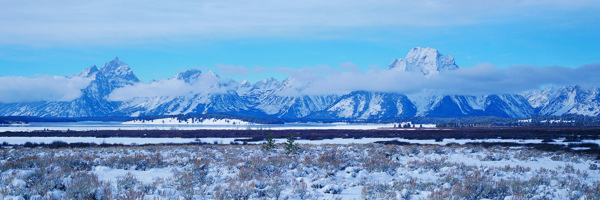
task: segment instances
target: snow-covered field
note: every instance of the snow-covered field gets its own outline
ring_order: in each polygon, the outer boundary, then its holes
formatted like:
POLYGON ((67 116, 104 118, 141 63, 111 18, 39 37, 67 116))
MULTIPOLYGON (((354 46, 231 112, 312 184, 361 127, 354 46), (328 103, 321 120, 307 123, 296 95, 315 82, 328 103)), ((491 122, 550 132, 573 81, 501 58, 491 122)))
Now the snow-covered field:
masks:
MULTIPOLYGON (((388 128, 393 128, 395 124, 391 124, 367 123, 363 124, 347 123, 293 123, 265 125, 259 124, 244 124, 248 122, 237 121, 219 120, 212 121, 212 120, 193 123, 182 123, 176 120, 166 120, 164 124, 162 120, 153 120, 152 123, 139 121, 121 122, 35 122, 25 125, 0 126, 0 132, 30 132, 50 130, 65 131, 69 130, 74 131, 114 130, 170 130, 174 129, 181 130, 204 130, 208 129, 217 130, 305 130, 325 129, 336 130, 366 130, 388 128)), ((423 124, 424 128, 436 127, 433 124, 423 124)), ((416 124, 417 128, 421 124, 416 124)))
POLYGON ((60 141, 68 143, 84 143, 107 144, 139 145, 154 144, 186 144, 195 142, 199 142, 223 144, 228 144, 232 142, 236 139, 248 139, 246 138, 198 138, 200 139, 192 138, 144 138, 122 137, 110 137, 106 138, 88 137, 0 137, 0 143, 5 142, 12 145, 22 145, 28 142, 40 144, 41 143, 49 144, 55 141, 60 141))
MULTIPOLYGON (((128 137, 109 137, 105 138, 89 137, 0 137, 0 144, 5 142, 11 145, 22 145, 28 142, 40 144, 41 143, 48 144, 56 141, 60 141, 68 143, 84 143, 107 144, 139 145, 156 144, 184 144, 195 143, 224 144, 230 144, 238 140, 251 139, 246 137, 232 138, 206 137, 200 138, 150 138, 128 137)), ((528 144, 543 144, 542 139, 460 139, 448 138, 441 141, 437 141, 433 139, 408 139, 391 137, 393 138, 361 138, 357 139, 351 138, 340 138, 316 140, 297 139, 295 142, 299 144, 367 144, 382 141, 393 141, 404 142, 412 144, 434 144, 439 145, 458 144, 463 145, 469 143, 505 143, 528 144)), ((600 140, 581 140, 581 142, 565 142, 565 138, 557 139, 553 142, 548 142, 547 144, 564 145, 586 143, 591 143, 600 144, 600 140)), ((246 142, 249 144, 261 144, 266 141, 256 141, 246 142)), ((284 138, 273 139, 280 143, 286 142, 284 138)))
POLYGON ((368 144, 316 145, 302 144, 297 154, 287 154, 281 146, 272 151, 264 151, 260 145, 222 145, 79 148, 52 149, 44 148, 0 148, 0 195, 5 199, 237 199, 493 199, 600 199, 600 175, 597 160, 593 157, 562 152, 544 152, 531 149, 518 149, 498 147, 485 148, 480 146, 462 145, 441 146, 435 145, 411 146, 368 144))

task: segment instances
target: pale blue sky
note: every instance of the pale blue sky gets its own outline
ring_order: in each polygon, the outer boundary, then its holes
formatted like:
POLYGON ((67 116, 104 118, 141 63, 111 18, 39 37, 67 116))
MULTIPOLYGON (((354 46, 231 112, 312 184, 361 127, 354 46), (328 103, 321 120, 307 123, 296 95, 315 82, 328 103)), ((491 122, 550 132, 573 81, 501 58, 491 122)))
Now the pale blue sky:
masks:
POLYGON ((0 77, 9 76, 72 75, 92 65, 102 65, 116 56, 129 65, 142 81, 167 78, 183 70, 194 68, 216 71, 222 77, 255 81, 269 77, 283 79, 288 75, 282 68, 316 67, 326 65, 338 70, 341 63, 353 63, 363 71, 376 67, 383 69, 394 59, 403 58, 410 49, 417 46, 437 48, 442 54, 452 55, 460 67, 472 67, 483 62, 502 68, 518 65, 579 67, 586 64, 600 62, 600 5, 597 1, 477 1, 473 0, 447 1, 309 1, 295 2, 270 0, 248 1, 167 1, 115 1, 96 2, 66 1, 23 2, 1 1, 0 14, 0 70, 0 77))

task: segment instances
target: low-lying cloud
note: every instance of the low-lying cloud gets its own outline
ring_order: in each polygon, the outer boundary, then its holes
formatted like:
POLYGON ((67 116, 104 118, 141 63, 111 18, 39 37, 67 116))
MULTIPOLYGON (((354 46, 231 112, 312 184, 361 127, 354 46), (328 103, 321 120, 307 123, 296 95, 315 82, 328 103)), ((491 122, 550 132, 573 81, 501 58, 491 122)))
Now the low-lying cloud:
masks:
MULTIPOLYGON (((278 68, 274 71, 289 73, 289 78, 283 82, 289 85, 276 93, 282 96, 317 95, 343 95, 358 90, 382 92, 391 92, 412 95, 426 94, 479 95, 507 93, 518 93, 530 90, 536 90, 548 86, 580 85, 586 87, 600 87, 598 80, 600 76, 600 63, 594 63, 575 68, 555 66, 540 67, 532 66, 516 66, 505 68, 499 68, 489 64, 482 64, 472 67, 463 67, 453 71, 448 71, 428 76, 417 73, 394 70, 385 70, 376 68, 366 71, 362 71, 352 63, 344 63, 336 68, 322 65, 300 69, 278 68)), ((84 88, 90 84, 91 79, 78 77, 40 76, 35 78, 19 77, 0 77, 0 103, 55 101, 70 101, 80 97, 84 88)), ((195 80, 187 83, 183 80, 173 78, 137 84, 115 89, 110 95, 108 99, 114 101, 127 101, 139 98, 173 97, 212 93, 225 93, 233 91, 240 87, 240 83, 228 78, 222 78, 211 72, 203 73, 195 80)))
POLYGON ((560 86, 567 85, 584 85, 596 87, 600 86, 597 77, 600 77, 600 62, 575 68, 553 66, 547 67, 525 66, 515 66, 507 68, 498 68, 490 64, 482 64, 472 67, 463 67, 453 71, 448 71, 430 76, 425 76, 421 74, 396 70, 381 70, 377 69, 364 72, 343 72, 321 75, 309 70, 300 70, 290 75, 295 81, 302 84, 289 90, 296 91, 300 90, 302 94, 345 94, 358 90, 401 93, 410 95, 424 93, 447 94, 476 95, 506 93, 518 93, 538 89, 548 85, 560 86))
POLYGON ((167 97, 171 97, 188 96, 196 94, 209 93, 226 93, 232 81, 231 79, 226 79, 220 78, 211 72, 206 73, 202 73, 198 78, 191 82, 187 83, 183 80, 173 78, 160 80, 147 83, 137 83, 133 85, 115 89, 109 96, 108 100, 117 101, 126 101, 138 98, 167 97))
POLYGON ((11 77, 0 77, 0 103, 32 102, 51 101, 70 101, 80 97, 83 94, 81 90, 90 84, 91 79, 78 77, 72 77, 72 78, 57 76, 46 76, 48 75, 34 78, 9 76, 11 77))
MULTIPOLYGON (((463 67, 453 71, 448 71, 428 76, 418 73, 393 70, 372 69, 364 72, 357 68, 351 63, 343 63, 337 69, 322 65, 298 69, 286 68, 276 68, 275 71, 289 73, 289 78, 284 81, 287 85, 276 93, 281 96, 322 95, 343 95, 357 90, 399 93, 409 95, 434 94, 453 95, 480 95, 510 93, 520 93, 526 91, 540 89, 549 85, 557 86, 570 85, 577 85, 599 87, 597 79, 600 75, 600 63, 589 64, 576 68, 553 66, 546 67, 526 66, 516 66, 505 68, 499 68, 489 64, 482 64, 472 67, 463 67)), ((186 96, 205 93, 224 93, 237 89, 241 84, 230 79, 221 78, 209 72, 204 74, 195 82, 189 83, 176 79, 165 79, 148 83, 139 83, 135 85, 117 89, 110 95, 110 100, 125 101, 137 98, 186 96)), ((243 68, 239 66, 235 68, 243 68)))

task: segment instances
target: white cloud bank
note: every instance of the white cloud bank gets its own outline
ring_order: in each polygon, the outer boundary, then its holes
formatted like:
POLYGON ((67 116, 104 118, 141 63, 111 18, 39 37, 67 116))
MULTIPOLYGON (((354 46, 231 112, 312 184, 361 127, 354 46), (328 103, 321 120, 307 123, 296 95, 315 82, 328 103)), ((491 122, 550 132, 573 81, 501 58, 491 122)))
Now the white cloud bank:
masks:
MULTIPOLYGON (((22 1, 0 0, 0 43, 11 44, 42 45, 49 43, 54 44, 107 44, 173 40, 184 37, 196 38, 230 38, 282 36, 287 37, 317 37, 329 31, 343 31, 349 29, 432 26, 444 26, 516 22, 525 20, 536 21, 561 21, 555 19, 564 19, 577 20, 580 13, 594 13, 600 6, 600 2, 593 0, 549 0, 545 1, 533 0, 484 1, 476 0, 459 0, 455 1, 433 0, 420 1, 406 0, 387 0, 375 1, 353 0, 327 0, 286 1, 270 0, 242 1, 223 1, 219 0, 197 1, 176 0, 170 1, 126 1, 116 0, 94 1, 57 0, 43 1, 22 1)), ((591 19, 582 15, 580 19, 591 19)))
POLYGON ((224 79, 220 78, 215 74, 211 72, 206 73, 202 73, 198 78, 191 82, 187 83, 183 80, 177 79, 176 78, 164 79, 147 83, 142 82, 116 89, 110 94, 108 99, 114 101, 125 101, 137 98, 168 97, 188 96, 196 94, 209 93, 226 93, 228 88, 233 82, 231 79, 224 79))
MULTIPOLYGON (((600 87, 600 63, 589 64, 576 68, 553 66, 546 67, 524 66, 515 66, 507 68, 498 68, 490 64, 480 64, 474 67, 463 67, 456 70, 426 77, 421 74, 392 70, 373 69, 365 72, 361 71, 352 63, 343 63, 336 69, 323 65, 312 67, 307 67, 300 69, 280 68, 276 71, 290 73, 289 80, 290 86, 277 94, 285 96, 338 94, 342 95, 358 90, 401 93, 407 95, 420 94, 424 92, 431 92, 441 94, 473 95, 507 93, 517 93, 525 91, 538 89, 548 85, 560 86, 577 84, 583 86, 600 87)), ((41 76, 36 78, 18 77, 0 77, 0 103, 52 101, 70 101, 82 96, 81 90, 90 84, 91 79, 77 77, 41 76)), ((160 80, 147 83, 139 83, 114 90, 109 96, 109 100, 120 101, 125 101, 137 98, 188 96, 197 94, 216 93, 226 93, 237 88, 240 84, 228 78, 221 78, 211 72, 203 73, 194 81, 187 83, 182 80, 173 78, 160 80)), ((242 66, 235 66, 236 71, 251 71, 242 66)))
MULTIPOLYGON (((301 69, 277 68, 276 71, 290 74, 287 81, 289 85, 276 94, 283 96, 346 94, 357 90, 399 93, 409 95, 416 95, 426 93, 462 95, 479 95, 509 93, 518 93, 530 90, 536 90, 548 85, 562 86, 567 85, 575 85, 600 87, 597 77, 600 77, 600 62, 575 68, 552 66, 546 67, 524 66, 515 66, 507 68, 498 68, 490 64, 480 64, 474 67, 463 67, 453 71, 449 71, 427 77, 421 74, 394 70, 375 69, 364 72, 359 70, 351 63, 343 63, 336 69, 326 66, 305 67, 301 69)), ((210 73, 203 73, 198 81, 188 84, 181 80, 175 79, 166 79, 148 83, 140 83, 115 90, 110 96, 110 100, 125 101, 137 98, 178 96, 186 96, 205 93, 225 93, 229 90, 235 90, 240 84, 230 79, 222 78, 210 73)), ((242 66, 236 66, 235 69, 242 71, 248 71, 242 66)))
POLYGON ((0 77, 0 103, 32 102, 49 101, 70 101, 80 97, 82 94, 81 90, 90 84, 91 79, 76 77, 69 78, 58 76, 50 76, 47 75, 34 78, 20 77, 0 77))
POLYGON ((575 68, 553 66, 549 67, 521 66, 515 66, 507 68, 498 68, 490 64, 480 64, 474 67, 463 67, 458 69, 427 77, 421 74, 394 70, 381 70, 377 69, 366 72, 336 72, 326 75, 318 72, 320 67, 316 67, 311 70, 287 70, 292 72, 290 77, 299 85, 289 89, 287 94, 345 94, 358 90, 401 93, 406 95, 428 92, 439 94, 477 95, 486 94, 515 93, 538 89, 548 85, 562 86, 567 85, 576 85, 600 87, 598 79, 600 75, 600 62, 575 68), (302 93, 293 92, 298 90, 302 93))

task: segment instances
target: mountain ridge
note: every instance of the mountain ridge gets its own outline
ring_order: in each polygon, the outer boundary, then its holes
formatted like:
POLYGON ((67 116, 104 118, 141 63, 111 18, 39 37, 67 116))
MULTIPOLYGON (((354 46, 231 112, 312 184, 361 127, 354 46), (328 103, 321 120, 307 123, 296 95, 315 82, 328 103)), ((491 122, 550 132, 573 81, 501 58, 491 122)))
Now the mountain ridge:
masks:
MULTIPOLYGON (((600 116, 600 88, 586 89, 576 86, 565 86, 557 88, 548 88, 516 94, 494 94, 474 96, 470 95, 448 95, 430 94, 422 96, 408 96, 398 93, 360 90, 352 91, 346 94, 332 94, 312 95, 303 93, 306 88, 314 83, 302 82, 290 77, 282 81, 272 78, 268 78, 253 83, 246 81, 238 82, 230 79, 222 78, 212 71, 206 72, 196 69, 191 69, 178 73, 168 80, 181 81, 194 90, 185 95, 173 96, 137 97, 129 100, 115 101, 107 98, 117 89, 143 84, 127 64, 116 57, 99 68, 93 65, 70 77, 92 78, 90 84, 81 90, 82 96, 71 101, 30 102, 18 103, 0 103, 0 116, 73 117, 128 116, 126 117, 196 114, 223 113, 243 116, 264 117, 292 120, 312 119, 317 120, 372 120, 405 117, 445 117, 494 116, 512 118, 525 118, 540 114, 545 115, 580 114, 595 116, 600 116)), ((452 56, 440 54, 435 48, 412 48, 404 59, 395 59, 386 70, 400 70, 419 74, 427 77, 437 74, 442 76, 444 72, 459 69, 452 56)))

